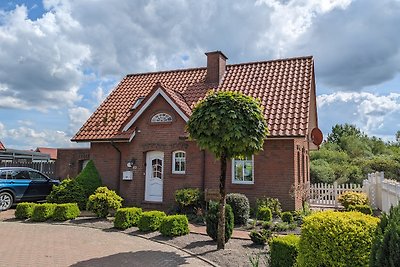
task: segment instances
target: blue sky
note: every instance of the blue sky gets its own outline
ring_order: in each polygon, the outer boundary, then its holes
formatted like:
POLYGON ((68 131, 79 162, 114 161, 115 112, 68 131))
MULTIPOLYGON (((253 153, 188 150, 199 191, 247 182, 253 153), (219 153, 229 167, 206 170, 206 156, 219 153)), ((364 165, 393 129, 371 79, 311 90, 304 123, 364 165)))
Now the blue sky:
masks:
POLYGON ((326 135, 335 123, 353 123, 367 133, 388 140, 394 140, 394 135, 400 128, 400 39, 398 28, 400 21, 400 1, 396 0, 285 0, 231 1, 227 0, 181 1, 132 1, 128 0, 110 1, 94 0, 80 1, 74 0, 16 1, 0 0, 0 140, 9 148, 31 149, 39 146, 56 147, 69 147, 78 145, 68 141, 124 75, 131 73, 203 66, 207 63, 203 52, 221 50, 229 57, 228 63, 235 63, 309 55, 314 55, 317 86, 319 126, 326 135))

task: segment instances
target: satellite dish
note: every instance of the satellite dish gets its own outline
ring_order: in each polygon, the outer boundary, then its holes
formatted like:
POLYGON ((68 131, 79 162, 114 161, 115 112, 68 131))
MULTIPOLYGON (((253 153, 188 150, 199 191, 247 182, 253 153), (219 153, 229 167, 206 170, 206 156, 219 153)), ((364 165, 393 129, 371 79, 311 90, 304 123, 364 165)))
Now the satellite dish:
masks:
POLYGON ((318 146, 322 143, 323 139, 323 135, 320 129, 318 128, 314 128, 311 132, 311 139, 313 143, 314 144, 318 146))

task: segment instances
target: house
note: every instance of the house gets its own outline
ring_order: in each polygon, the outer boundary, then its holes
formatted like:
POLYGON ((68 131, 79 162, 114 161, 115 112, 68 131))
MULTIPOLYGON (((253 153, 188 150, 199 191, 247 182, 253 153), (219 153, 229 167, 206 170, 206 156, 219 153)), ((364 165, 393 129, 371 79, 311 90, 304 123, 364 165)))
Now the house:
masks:
POLYGON ((232 159, 228 164, 226 191, 245 193, 251 202, 263 196, 279 198, 284 209, 289 210, 301 208, 301 199, 300 192, 292 188, 306 186, 309 182, 309 150, 316 149, 321 137, 317 120, 314 66, 313 57, 304 57, 227 65, 227 57, 220 51, 206 53, 208 67, 135 74, 127 75, 108 96, 71 140, 78 142, 90 142, 90 155, 98 169, 104 184, 115 190, 124 198, 127 205, 135 205, 151 208, 167 209, 173 205, 175 190, 185 187, 196 187, 209 192, 218 188, 220 164, 211 153, 198 148, 196 142, 188 139, 185 126, 196 103, 205 96, 209 90, 228 90, 237 91, 260 99, 268 126, 270 132, 265 141, 263 151, 244 160, 232 159))
POLYGON ((57 160, 57 148, 51 148, 41 147, 37 147, 35 150, 35 152, 39 152, 41 153, 50 155, 50 159, 53 163, 54 162, 57 160))

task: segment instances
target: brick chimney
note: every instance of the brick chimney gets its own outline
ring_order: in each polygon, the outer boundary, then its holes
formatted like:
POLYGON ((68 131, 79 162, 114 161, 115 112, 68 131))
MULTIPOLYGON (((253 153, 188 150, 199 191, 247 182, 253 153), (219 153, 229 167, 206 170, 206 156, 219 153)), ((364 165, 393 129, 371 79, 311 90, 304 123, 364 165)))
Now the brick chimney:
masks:
POLYGON ((209 52, 205 53, 207 57, 207 71, 206 82, 209 83, 220 83, 221 80, 224 74, 226 67, 226 61, 228 58, 220 51, 212 51, 214 52, 209 52))

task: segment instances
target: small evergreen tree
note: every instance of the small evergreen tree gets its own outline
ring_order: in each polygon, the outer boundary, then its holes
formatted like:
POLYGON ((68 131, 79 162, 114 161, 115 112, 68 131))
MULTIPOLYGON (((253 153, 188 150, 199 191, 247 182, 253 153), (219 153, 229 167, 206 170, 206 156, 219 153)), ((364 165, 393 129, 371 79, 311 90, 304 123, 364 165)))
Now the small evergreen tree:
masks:
POLYGON ((83 187, 86 197, 88 197, 94 193, 96 189, 102 185, 102 183, 98 172, 92 160, 90 160, 84 169, 78 175, 75 179, 75 181, 83 187))

